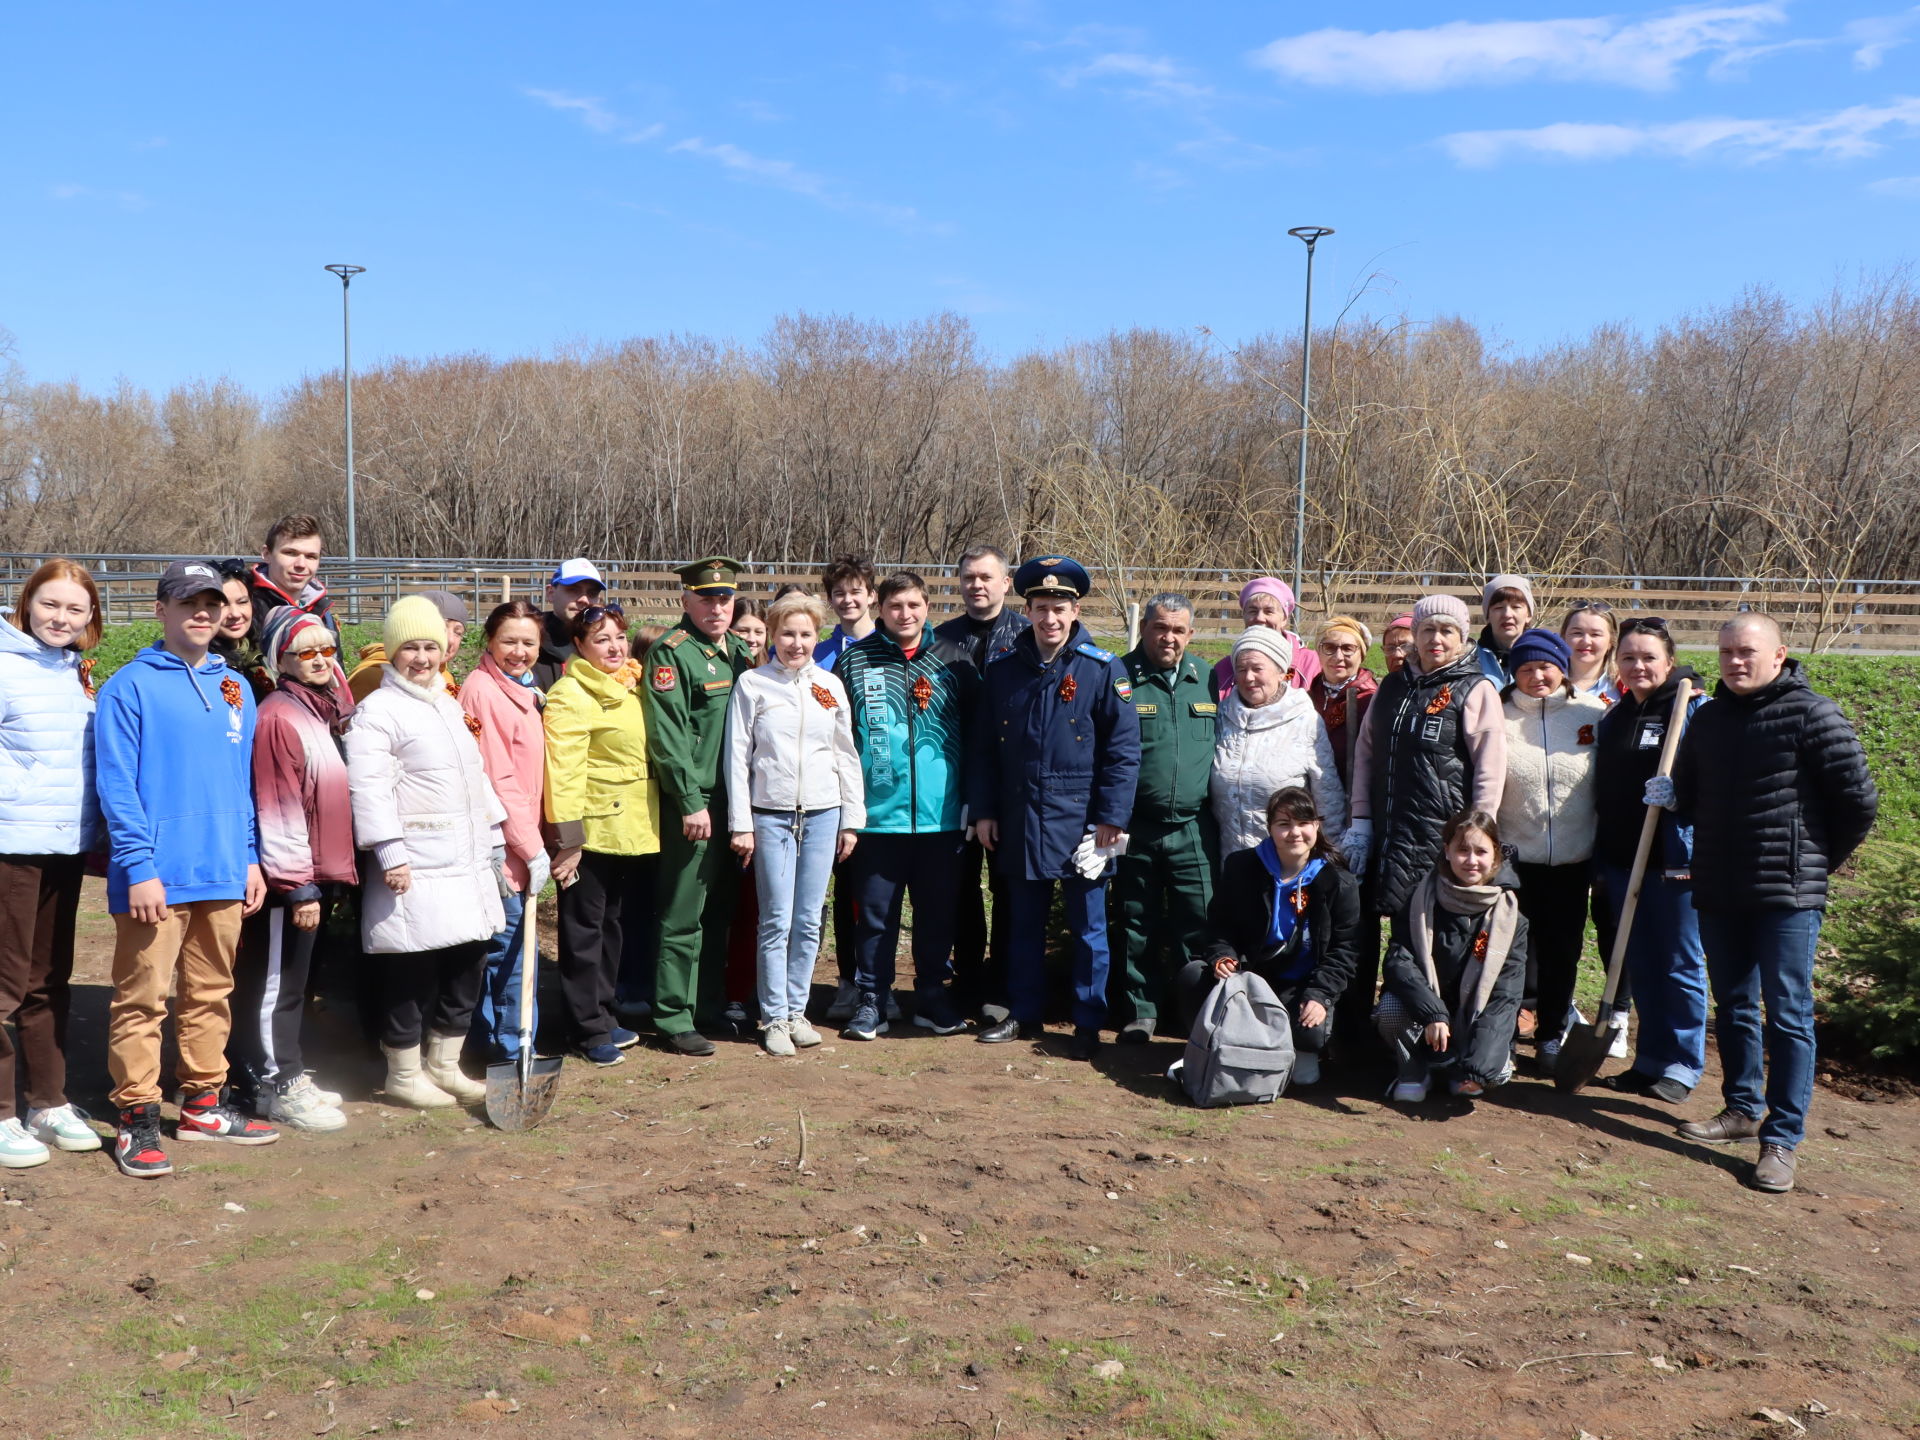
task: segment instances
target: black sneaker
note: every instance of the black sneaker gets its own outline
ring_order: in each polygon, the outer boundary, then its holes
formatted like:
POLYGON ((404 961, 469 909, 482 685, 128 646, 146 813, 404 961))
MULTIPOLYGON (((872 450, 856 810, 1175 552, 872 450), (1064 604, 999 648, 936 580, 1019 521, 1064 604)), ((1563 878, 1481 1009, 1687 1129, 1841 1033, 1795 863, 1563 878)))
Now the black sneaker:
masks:
POLYGON ((665 1035, 662 1039, 668 1048, 679 1054, 696 1057, 712 1056, 715 1052, 714 1043, 696 1030, 665 1035))
POLYGON ((861 996, 853 1015, 841 1031, 842 1038, 865 1041, 870 1041, 889 1030, 889 1025, 881 1010, 879 996, 871 992, 864 992, 861 996))
POLYGON ((1076 1061, 1091 1061, 1101 1048, 1100 1031, 1098 1027, 1076 1026, 1068 1046, 1068 1057, 1076 1061))
POLYGON ((280 1138, 279 1131, 273 1126, 245 1115, 223 1102, 218 1092, 205 1092, 181 1103, 175 1138, 184 1141, 213 1141, 254 1146, 274 1143, 280 1138))
POLYGON ((151 1178, 171 1174, 173 1168, 161 1142, 159 1105, 150 1103, 121 1109, 113 1153, 115 1162, 124 1174, 137 1178, 151 1178))
POLYGON ((943 992, 926 992, 916 997, 913 1025, 941 1036, 956 1034, 965 1030, 967 1024, 943 992))
POLYGON ((1118 1032, 1117 1039, 1118 1043, 1126 1045, 1142 1045, 1150 1043, 1157 1031, 1157 1018, 1142 1016, 1130 1021, 1118 1032))

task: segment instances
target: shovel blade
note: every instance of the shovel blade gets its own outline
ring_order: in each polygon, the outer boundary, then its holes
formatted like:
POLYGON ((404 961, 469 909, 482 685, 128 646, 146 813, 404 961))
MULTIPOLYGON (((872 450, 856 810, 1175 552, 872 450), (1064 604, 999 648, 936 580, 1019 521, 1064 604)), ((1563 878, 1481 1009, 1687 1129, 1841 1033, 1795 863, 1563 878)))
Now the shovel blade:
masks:
POLYGON ((535 1127, 548 1114, 555 1100, 563 1061, 557 1057, 532 1060, 529 1075, 523 1078, 518 1060, 490 1065, 487 1070, 485 1108, 489 1121, 502 1131, 518 1131, 535 1127))
POLYGON ((1608 1055, 1615 1033, 1612 1028, 1595 1023, 1586 1023, 1571 1028, 1563 1040, 1555 1069, 1555 1084, 1557 1089, 1571 1093, 1592 1082, 1599 1072, 1608 1055))

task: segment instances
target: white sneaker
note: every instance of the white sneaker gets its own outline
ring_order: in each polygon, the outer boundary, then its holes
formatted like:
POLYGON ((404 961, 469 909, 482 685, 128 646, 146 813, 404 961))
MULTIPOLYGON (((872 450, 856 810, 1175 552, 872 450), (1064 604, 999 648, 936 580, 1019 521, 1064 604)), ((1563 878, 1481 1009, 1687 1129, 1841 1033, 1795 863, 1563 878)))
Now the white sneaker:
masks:
POLYGON ((763 1044, 766 1051, 773 1056, 790 1057, 796 1053, 794 1044, 789 1032, 789 1022, 782 1020, 775 1020, 767 1023, 763 1032, 763 1044))
POLYGON ((46 1163, 51 1157, 50 1149, 29 1133, 17 1116, 0 1121, 0 1168, 23 1169, 46 1163))
POLYGON ((1391 1098, 1395 1103, 1414 1104, 1422 1103, 1429 1097, 1431 1082, 1428 1078, 1413 1082, 1396 1082, 1390 1091, 1391 1098))
POLYGON ((902 1020, 903 1014, 895 994, 891 990, 886 994, 885 1007, 885 1018, 890 1022, 902 1020))
POLYGON ((322 1103, 337 1108, 342 1107, 344 1095, 320 1087, 314 1077, 313 1072, 307 1071, 301 1078, 304 1083, 312 1087, 313 1093, 322 1103))
POLYGON ((802 1016, 790 1017, 786 1023, 789 1037, 794 1045, 803 1048, 816 1046, 822 1043, 822 1035, 802 1016))
POLYGON ((321 1092, 303 1075, 289 1085, 286 1091, 275 1094, 270 1103, 267 1118, 271 1123, 286 1125, 299 1130, 318 1133, 338 1130, 347 1126, 348 1118, 337 1106, 326 1104, 321 1098, 321 1092))
POLYGON ((1302 1086, 1316 1084, 1321 1079, 1321 1065, 1319 1055, 1300 1052, 1295 1055, 1294 1066, 1290 1076, 1292 1085, 1302 1086))
POLYGON ((62 1106, 28 1112, 26 1127, 33 1137, 44 1144, 68 1152, 94 1151, 102 1148, 101 1136, 89 1125, 87 1113, 70 1103, 62 1106))
POLYGON ((835 996, 826 1013, 826 1017, 830 1022, 842 1023, 850 1019, 859 1003, 859 993, 852 979, 848 978, 840 980, 835 996))

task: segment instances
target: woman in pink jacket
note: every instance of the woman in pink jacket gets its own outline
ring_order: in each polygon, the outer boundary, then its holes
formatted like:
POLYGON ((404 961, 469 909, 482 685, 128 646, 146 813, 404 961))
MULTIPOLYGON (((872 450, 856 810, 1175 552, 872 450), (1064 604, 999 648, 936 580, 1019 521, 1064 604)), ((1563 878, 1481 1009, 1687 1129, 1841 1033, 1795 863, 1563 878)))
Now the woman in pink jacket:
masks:
POLYGON ((483 657, 461 687, 460 702, 477 737, 487 775, 508 816, 501 829, 506 843, 508 879, 517 892, 503 899, 507 925, 489 945, 485 980, 469 1045, 479 1045, 489 1062, 515 1059, 518 1055, 520 988, 524 978, 537 985, 537 977, 521 977, 522 927, 531 917, 531 904, 546 886, 550 862, 542 834, 545 747, 542 711, 544 699, 532 671, 540 655, 541 613, 528 602, 519 599, 497 606, 486 619, 483 657))

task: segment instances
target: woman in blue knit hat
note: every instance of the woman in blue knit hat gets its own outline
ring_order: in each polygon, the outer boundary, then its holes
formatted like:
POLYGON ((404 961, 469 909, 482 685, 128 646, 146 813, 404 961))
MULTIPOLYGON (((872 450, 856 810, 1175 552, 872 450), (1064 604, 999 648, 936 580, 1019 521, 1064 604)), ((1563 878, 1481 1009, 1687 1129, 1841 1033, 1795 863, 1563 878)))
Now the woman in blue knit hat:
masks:
POLYGON ((1533 1011, 1540 1063, 1549 1071, 1556 1064, 1562 1038, 1573 1017, 1573 996, 1589 906, 1596 821, 1594 771, 1598 725, 1607 708, 1596 696, 1578 693, 1570 679, 1572 655, 1567 641, 1552 631, 1536 628, 1523 631, 1508 650, 1515 681, 1504 690, 1507 777, 1497 815, 1504 842, 1513 851, 1521 910, 1528 920, 1527 982, 1519 1033, 1527 1031, 1525 1011, 1533 1011))

